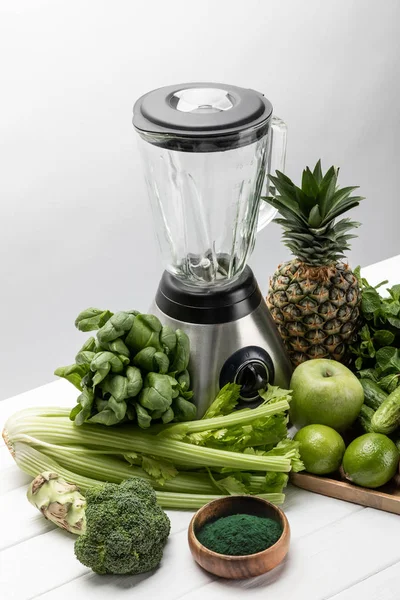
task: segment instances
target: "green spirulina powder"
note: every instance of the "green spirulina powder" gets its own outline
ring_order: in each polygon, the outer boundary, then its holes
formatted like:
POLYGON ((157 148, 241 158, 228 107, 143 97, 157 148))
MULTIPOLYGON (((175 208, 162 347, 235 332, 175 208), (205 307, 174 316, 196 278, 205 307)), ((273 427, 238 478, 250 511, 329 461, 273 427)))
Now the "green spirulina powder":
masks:
POLYGON ((253 554, 264 550, 275 544, 277 540, 281 537, 283 529, 280 523, 274 520, 269 518, 246 514, 237 514, 217 519, 207 523, 198 531, 196 535, 201 544, 213 551, 222 554, 236 556, 253 554))

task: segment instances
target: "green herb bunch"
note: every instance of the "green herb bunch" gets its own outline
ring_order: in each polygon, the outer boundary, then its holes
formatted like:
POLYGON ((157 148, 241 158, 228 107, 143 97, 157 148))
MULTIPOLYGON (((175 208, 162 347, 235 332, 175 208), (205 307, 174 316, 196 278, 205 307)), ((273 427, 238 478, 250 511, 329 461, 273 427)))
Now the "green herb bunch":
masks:
POLYGON ((382 297, 377 289, 389 282, 384 281, 374 287, 369 284, 366 279, 360 277, 360 270, 356 269, 362 291, 361 312, 363 324, 359 331, 355 342, 350 348, 355 357, 355 367, 362 378, 369 378, 377 382, 382 389, 390 394, 400 384, 400 283, 388 289, 388 297, 382 297))
POLYGON ((55 374, 68 380, 81 391, 77 404, 72 410, 70 416, 77 426, 86 422, 113 425, 126 421, 135 421, 142 428, 148 428, 152 421, 167 423, 174 421, 190 421, 196 418, 196 408, 191 401, 193 393, 190 389, 190 377, 187 369, 189 360, 190 346, 188 336, 182 331, 163 326, 157 317, 132 310, 113 313, 107 310, 89 308, 79 314, 74 324, 82 332, 98 330, 96 336, 88 339, 76 356, 74 364, 56 369, 55 374))

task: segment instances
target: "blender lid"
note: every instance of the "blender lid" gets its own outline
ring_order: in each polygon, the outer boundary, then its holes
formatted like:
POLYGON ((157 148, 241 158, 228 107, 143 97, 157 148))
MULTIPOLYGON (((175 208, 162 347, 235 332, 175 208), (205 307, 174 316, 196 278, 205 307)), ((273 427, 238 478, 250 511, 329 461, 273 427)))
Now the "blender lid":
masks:
MULTIPOLYGON (((257 130, 269 122, 272 112, 272 105, 262 94, 254 90, 217 83, 185 83, 159 88, 144 95, 136 101, 133 111, 133 126, 142 134, 166 135, 169 139, 168 148, 173 148, 173 137, 200 141, 212 138, 224 137, 226 142, 232 137, 233 146, 237 148, 240 134, 257 130)), ((248 136, 243 135, 244 144, 250 143, 248 136)), ((160 146, 159 142, 147 140, 160 146)))

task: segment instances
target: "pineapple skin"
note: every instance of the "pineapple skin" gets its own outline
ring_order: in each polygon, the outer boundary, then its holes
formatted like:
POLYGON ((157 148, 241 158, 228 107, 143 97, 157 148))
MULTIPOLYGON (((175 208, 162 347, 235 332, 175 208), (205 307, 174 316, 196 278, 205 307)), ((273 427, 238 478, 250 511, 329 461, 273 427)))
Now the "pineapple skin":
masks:
POLYGON ((326 358, 346 363, 348 358, 347 350, 358 328, 361 291, 357 278, 346 264, 338 263, 327 266, 311 266, 295 259, 280 265, 270 280, 270 288, 266 299, 268 307, 280 333, 294 367, 309 359, 326 358))

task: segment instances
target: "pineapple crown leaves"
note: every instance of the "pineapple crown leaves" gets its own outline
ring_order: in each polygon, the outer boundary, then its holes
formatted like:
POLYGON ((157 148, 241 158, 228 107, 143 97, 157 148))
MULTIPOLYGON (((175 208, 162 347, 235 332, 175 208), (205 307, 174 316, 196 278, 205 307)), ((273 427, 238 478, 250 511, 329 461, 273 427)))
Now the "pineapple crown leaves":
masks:
POLYGON ((290 249, 292 253, 305 263, 313 265, 327 265, 335 263, 344 257, 344 253, 350 248, 349 241, 357 236, 347 233, 361 224, 346 218, 334 221, 349 210, 359 205, 363 197, 351 195, 359 186, 339 188, 337 184, 339 169, 332 166, 323 176, 320 159, 312 172, 307 166, 302 175, 301 188, 296 186, 290 179, 280 171, 276 171, 276 176, 269 177, 278 194, 272 197, 262 198, 279 211, 281 217, 274 220, 284 228, 283 238, 285 245, 290 249))

